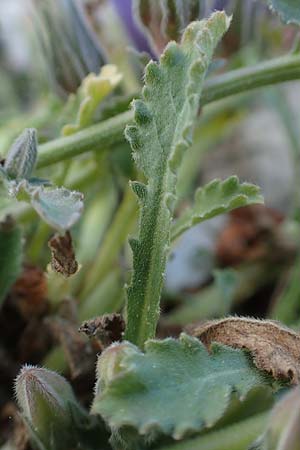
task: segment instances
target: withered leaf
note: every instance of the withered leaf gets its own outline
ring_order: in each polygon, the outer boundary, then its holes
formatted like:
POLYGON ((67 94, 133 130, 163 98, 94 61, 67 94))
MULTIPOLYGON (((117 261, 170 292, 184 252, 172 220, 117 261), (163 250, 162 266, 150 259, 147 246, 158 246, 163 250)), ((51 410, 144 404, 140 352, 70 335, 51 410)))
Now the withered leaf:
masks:
POLYGON ((103 347, 107 347, 114 342, 122 340, 122 336, 125 329, 125 323, 123 317, 119 314, 113 313, 111 314, 106 314, 84 322, 80 327, 79 331, 84 333, 91 338, 95 338, 99 340, 103 347))
POLYGON ((276 380, 289 381, 293 384, 299 384, 300 380, 300 335, 276 321, 260 320, 245 317, 229 317, 223 319, 204 322, 200 324, 190 327, 187 331, 192 335, 200 339, 209 350, 212 342, 216 342, 240 349, 247 349, 252 355, 254 362, 259 369, 264 370, 271 374, 276 380))
POLYGON ((69 230, 63 235, 56 234, 49 240, 48 245, 51 251, 51 266, 53 270, 57 272, 62 274, 66 278, 76 273, 78 269, 78 264, 76 260, 75 253, 73 247, 72 238, 69 230))

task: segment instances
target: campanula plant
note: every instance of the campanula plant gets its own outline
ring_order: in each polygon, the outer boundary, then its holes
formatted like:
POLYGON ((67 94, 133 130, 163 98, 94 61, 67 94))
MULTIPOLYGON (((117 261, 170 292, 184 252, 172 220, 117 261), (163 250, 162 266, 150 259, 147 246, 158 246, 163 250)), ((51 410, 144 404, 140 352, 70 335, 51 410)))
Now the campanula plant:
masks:
MULTIPOLYGON (((221 138, 211 138, 240 123, 238 115, 249 106, 249 91, 300 79, 300 59, 298 46, 289 54, 243 66, 244 54, 234 54, 228 34, 234 17, 241 14, 238 2, 214 2, 213 8, 206 1, 133 0, 125 19, 140 31, 123 38, 132 43, 142 34, 140 45, 149 54, 128 53, 127 65, 120 68, 109 37, 100 31, 108 17, 120 25, 123 2, 91 2, 85 11, 83 3, 52 0, 47 4, 34 0, 36 32, 48 66, 49 78, 59 98, 46 122, 29 119, 9 148, 4 148, 0 169, 0 327, 5 331, 0 347, 1 380, 10 382, 8 390, 0 388, 1 450, 35 449, 42 450, 208 450, 299 450, 299 388, 295 387, 300 382, 299 283, 298 195, 294 195, 291 214, 286 217, 265 207, 261 188, 233 174, 224 179, 216 178, 195 188, 200 153, 221 138), (173 295, 167 290, 166 275, 168 265, 187 232, 202 223, 213 224, 216 216, 225 217, 226 236, 216 247, 224 258, 224 239, 230 247, 225 256, 235 258, 235 263, 218 265, 205 286, 194 294, 193 288, 173 295), (260 318, 249 317, 246 302, 261 286, 281 286, 280 294, 268 301, 268 313, 250 310, 260 318), (130 93, 124 81, 129 75, 141 89, 130 93), (99 26, 93 13, 100 6, 103 15, 99 26), (6 416, 15 418, 13 427, 7 426, 6 416), (99 31, 101 46, 92 25, 99 31), (233 100, 243 98, 242 107, 233 100)), ((260 7, 270 6, 288 24, 293 38, 300 23, 300 6, 290 0, 269 0, 260 7)), ((299 167, 299 139, 283 108, 279 108, 292 144, 295 169, 299 167)))

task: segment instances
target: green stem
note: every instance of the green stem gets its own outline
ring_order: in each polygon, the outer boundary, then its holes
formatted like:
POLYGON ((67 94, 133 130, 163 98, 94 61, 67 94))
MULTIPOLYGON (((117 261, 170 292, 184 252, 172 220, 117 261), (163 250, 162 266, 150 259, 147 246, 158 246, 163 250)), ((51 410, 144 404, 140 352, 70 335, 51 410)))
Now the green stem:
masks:
POLYGON ((160 448, 159 450, 246 450, 252 442, 255 441, 264 430, 268 416, 268 413, 263 413, 226 427, 220 430, 214 431, 198 437, 160 448))
MULTIPOLYGON (((300 56, 293 55, 278 58, 249 67, 235 70, 222 75, 216 76, 206 81, 202 96, 202 106, 212 102, 226 97, 262 87, 300 78, 300 56)), ((101 152, 123 140, 123 134, 125 126, 133 120, 133 111, 128 111, 95 125, 89 127, 71 136, 59 138, 50 142, 40 145, 39 150, 38 167, 45 167, 89 151, 94 151, 101 152)))
POLYGON ((231 71, 225 74, 214 77, 206 81, 202 97, 202 105, 233 95, 242 93, 250 90, 293 80, 300 78, 300 56, 285 56, 257 64, 253 66, 243 68, 231 71))
POLYGON ((70 136, 58 138, 47 143, 39 146, 39 154, 37 166, 39 168, 46 167, 50 165, 79 155, 91 151, 104 152, 110 147, 118 143, 124 139, 123 135, 124 131, 125 125, 132 120, 133 115, 131 111, 126 112, 92 126, 86 128, 70 136))

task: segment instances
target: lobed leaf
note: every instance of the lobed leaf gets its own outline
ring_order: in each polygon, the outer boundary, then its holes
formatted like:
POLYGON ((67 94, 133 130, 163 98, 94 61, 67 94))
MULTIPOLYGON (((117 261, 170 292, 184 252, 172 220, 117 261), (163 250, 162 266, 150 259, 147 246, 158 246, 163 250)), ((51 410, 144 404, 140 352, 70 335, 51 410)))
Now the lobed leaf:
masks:
POLYGON ((271 9, 277 12, 280 16, 282 20, 288 24, 293 24, 300 25, 300 5, 299 0, 268 0, 268 3, 271 9))
POLYGON ((122 429, 122 427, 133 427, 141 434, 161 432, 179 439, 192 432, 198 432, 213 425, 224 413, 230 401, 231 395, 235 391, 240 398, 244 398, 251 389, 257 386, 268 386, 268 378, 255 368, 247 354, 242 351, 217 344, 213 344, 210 354, 200 341, 182 333, 179 340, 169 338, 162 341, 151 340, 146 343, 144 353, 130 343, 119 344, 112 346, 101 355, 98 362, 98 380, 92 412, 101 414, 113 429, 122 429))
POLYGON ((205 186, 197 190, 195 194, 195 201, 193 206, 185 211, 181 217, 173 224, 171 233, 172 239, 176 239, 180 235, 186 230, 198 223, 202 222, 222 213, 228 212, 236 208, 258 203, 263 203, 263 198, 260 192, 260 188, 252 184, 246 183, 240 183, 237 176, 232 176, 224 181, 217 179, 213 180, 205 186))
POLYGON ((159 314, 159 303, 169 243, 170 226, 174 205, 174 198, 176 182, 176 172, 184 153, 192 142, 193 126, 198 113, 200 96, 204 79, 217 43, 229 26, 230 20, 224 13, 216 12, 210 19, 192 23, 187 28, 179 45, 174 42, 168 44, 158 64, 152 61, 147 66, 145 72, 145 84, 142 94, 142 99, 133 101, 135 124, 126 127, 126 135, 131 145, 137 166, 142 170, 148 181, 146 185, 135 182, 132 186, 141 204, 140 230, 138 239, 132 239, 130 243, 133 253, 133 274, 131 284, 127 290, 127 321, 126 338, 136 344, 143 345, 144 341, 150 337, 154 337, 156 325, 159 314))
POLYGON ((71 191, 62 187, 51 190, 46 190, 40 187, 29 191, 31 198, 31 203, 33 207, 42 218, 46 222, 60 232, 63 232, 70 229, 78 220, 83 210, 83 194, 76 191, 71 191))
POLYGON ((122 75, 117 70, 117 66, 109 64, 103 66, 98 76, 91 72, 83 81, 81 86, 82 98, 77 116, 76 124, 68 124, 63 129, 63 134, 67 136, 73 134, 91 124, 93 120, 93 116, 100 103, 112 92, 122 79, 122 75))
POLYGON ((22 261, 22 239, 20 230, 8 217, 5 221, 0 223, 0 306, 10 288, 17 278, 21 271, 22 261))

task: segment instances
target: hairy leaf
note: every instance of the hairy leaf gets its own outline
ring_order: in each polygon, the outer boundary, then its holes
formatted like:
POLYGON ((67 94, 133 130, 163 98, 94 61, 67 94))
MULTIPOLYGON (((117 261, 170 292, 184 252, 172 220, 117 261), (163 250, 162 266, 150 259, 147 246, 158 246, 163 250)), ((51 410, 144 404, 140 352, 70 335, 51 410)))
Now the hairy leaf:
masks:
POLYGON ((59 188, 52 190, 46 190, 40 187, 29 191, 31 198, 31 204, 37 212, 43 219, 43 220, 56 229, 61 232, 65 231, 71 228, 79 219, 83 209, 83 196, 80 192, 72 191, 63 188, 59 188))
POLYGON ((117 67, 108 63, 107 65, 103 66, 98 77, 93 73, 89 74, 83 81, 80 89, 83 98, 80 105, 77 117, 76 123, 67 125, 63 128, 63 135, 70 135, 91 124, 92 122, 94 113, 103 99, 109 95, 120 82, 123 76, 117 71, 117 67))
POLYGON ((21 135, 17 138, 11 147, 9 151, 6 159, 4 165, 4 170, 7 176, 11 179, 19 180, 24 179, 28 179, 33 171, 36 162, 37 156, 37 146, 36 129, 25 129, 21 135))
POLYGON ((132 282, 128 290, 126 339, 141 346, 147 338, 154 337, 159 311, 159 303, 169 242, 170 224, 174 207, 174 198, 176 182, 176 172, 184 153, 191 143, 194 122, 198 112, 200 95, 204 78, 217 43, 227 29, 230 21, 224 13, 219 12, 212 15, 210 19, 193 23, 187 28, 179 45, 174 42, 169 43, 158 64, 152 61, 147 66, 145 72, 145 85, 142 95, 142 100, 133 101, 135 124, 126 127, 126 134, 133 150, 133 156, 138 166, 144 173, 148 181, 147 185, 136 182, 132 183, 132 187, 138 198, 141 206, 140 229, 139 237, 130 241, 133 253, 133 271, 132 282))
POLYGON ((173 224, 172 231, 172 239, 176 238, 186 230, 196 224, 220 214, 227 212, 240 207, 257 203, 263 203, 263 197, 261 196, 259 187, 248 183, 240 183, 238 177, 232 176, 224 181, 217 179, 212 181, 205 186, 197 190, 195 194, 195 201, 193 206, 185 211, 181 217, 173 224))
POLYGON ((141 434, 161 432, 178 439, 191 432, 195 432, 211 426, 223 415, 230 401, 231 392, 235 391, 242 399, 252 388, 268 384, 268 379, 253 366, 248 356, 242 351, 233 349, 217 344, 212 346, 210 355, 199 340, 183 334, 178 341, 171 338, 161 341, 149 340, 145 345, 145 354, 130 343, 125 343, 112 346, 101 355, 98 364, 98 381, 92 411, 101 414, 113 429, 119 429, 125 426, 132 426, 141 434))
POLYGON ((5 221, 0 223, 0 306, 12 284, 15 282, 21 270, 22 256, 22 249, 21 232, 19 228, 15 226, 11 219, 7 218, 5 221))
POLYGON ((289 24, 290 23, 300 25, 300 7, 299 0, 268 0, 268 3, 272 10, 275 10, 280 16, 283 21, 289 24))

